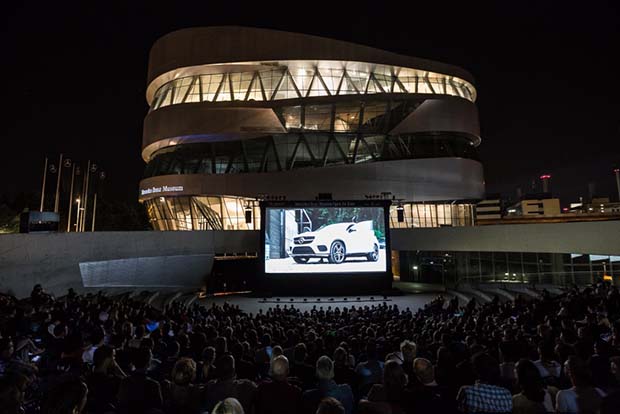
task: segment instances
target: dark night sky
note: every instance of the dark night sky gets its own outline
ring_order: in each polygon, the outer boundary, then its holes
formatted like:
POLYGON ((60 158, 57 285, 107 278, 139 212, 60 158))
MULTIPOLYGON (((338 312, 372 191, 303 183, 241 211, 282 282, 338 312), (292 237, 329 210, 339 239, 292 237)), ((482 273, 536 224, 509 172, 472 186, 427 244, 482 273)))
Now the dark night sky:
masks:
POLYGON ((508 1, 487 2, 459 1, 453 7, 443 2, 330 2, 321 7, 317 2, 288 2, 281 5, 271 2, 167 2, 164 7, 155 2, 126 1, 120 6, 107 2, 17 2, 5 7, 2 34, 3 105, 4 113, 0 167, 0 195, 39 190, 43 155, 63 152, 75 159, 94 159, 107 170, 107 197, 130 200, 137 199, 137 187, 144 165, 140 156, 142 122, 147 110, 145 95, 148 50, 156 39, 171 31, 186 27, 216 25, 243 25, 314 34, 372 46, 398 53, 437 60, 466 68, 475 76, 482 133, 480 152, 485 168, 487 191, 512 196, 519 185, 526 191, 534 178, 545 172, 553 175, 552 190, 566 202, 586 193, 588 182, 595 181, 599 194, 615 194, 612 168, 620 163, 620 7, 618 0, 579 2, 508 1), (394 9, 408 3, 407 10, 394 9))

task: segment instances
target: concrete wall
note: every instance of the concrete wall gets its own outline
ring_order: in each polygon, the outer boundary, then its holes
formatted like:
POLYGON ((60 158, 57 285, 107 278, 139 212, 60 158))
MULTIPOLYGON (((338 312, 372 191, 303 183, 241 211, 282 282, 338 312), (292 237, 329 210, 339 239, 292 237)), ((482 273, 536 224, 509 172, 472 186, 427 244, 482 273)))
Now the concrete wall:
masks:
POLYGON ((556 223, 533 224, 495 225, 468 227, 455 227, 412 229, 391 229, 391 241, 393 250, 452 251, 475 251, 573 253, 609 255, 620 255, 620 221, 601 221, 594 222, 556 223))
MULTIPOLYGON (((13 293, 20 297, 28 295, 34 284, 41 283, 51 292, 62 295, 69 286, 79 290, 85 287, 116 287, 139 286, 165 288, 196 287, 203 286, 212 267, 214 254, 252 252, 259 251, 259 231, 147 232, 115 232, 1 235, 0 240, 0 291, 13 293)), ((391 231, 393 249, 415 251, 489 251, 575 253, 610 255, 620 255, 620 221, 595 222, 510 225, 421 229, 395 229, 391 231)))
POLYGON ((0 291, 13 293, 20 297, 28 295, 34 284, 41 283, 47 290, 56 294, 62 294, 69 288, 99 287, 154 286, 162 288, 195 287, 203 286, 212 267, 214 254, 240 252, 246 245, 257 251, 259 233, 244 231, 174 232, 153 232, 114 232, 1 235, 0 240, 0 291))

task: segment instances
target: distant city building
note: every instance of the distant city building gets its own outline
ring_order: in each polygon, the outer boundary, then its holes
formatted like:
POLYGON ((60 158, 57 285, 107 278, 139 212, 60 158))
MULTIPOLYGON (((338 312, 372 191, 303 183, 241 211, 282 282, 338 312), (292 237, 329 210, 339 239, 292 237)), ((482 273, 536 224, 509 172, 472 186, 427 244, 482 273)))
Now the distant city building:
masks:
POLYGON ((476 221, 482 220, 501 219, 503 214, 502 208, 503 206, 503 202, 500 194, 488 194, 486 198, 477 203, 476 208, 476 221))
POLYGON ((499 195, 490 195, 476 205, 476 225, 513 224, 548 223, 616 220, 620 219, 620 202, 611 202, 608 197, 595 197, 589 202, 579 202, 571 203, 569 208, 562 209, 560 205, 560 199, 552 197, 550 193, 539 193, 537 194, 525 194, 520 201, 510 204, 504 209, 504 202, 499 195))
POLYGON ((597 215, 604 214, 620 214, 620 202, 611 202, 609 197, 598 197, 594 198, 588 203, 578 202, 580 203, 571 203, 569 211, 570 213, 581 214, 597 215))
POLYGON ((548 193, 542 193, 538 194, 526 194, 523 199, 508 207, 507 212, 507 216, 555 216, 561 214, 560 202, 559 198, 554 198, 548 193))

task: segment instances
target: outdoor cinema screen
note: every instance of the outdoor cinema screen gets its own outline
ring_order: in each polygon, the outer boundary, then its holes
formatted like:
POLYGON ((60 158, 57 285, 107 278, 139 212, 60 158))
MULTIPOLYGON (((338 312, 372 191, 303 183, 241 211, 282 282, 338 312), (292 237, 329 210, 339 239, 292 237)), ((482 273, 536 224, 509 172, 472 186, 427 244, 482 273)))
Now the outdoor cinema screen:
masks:
POLYGON ((305 205, 266 206, 264 213, 265 274, 340 273, 378 273, 387 271, 385 206, 360 206, 353 202, 317 203, 305 205))

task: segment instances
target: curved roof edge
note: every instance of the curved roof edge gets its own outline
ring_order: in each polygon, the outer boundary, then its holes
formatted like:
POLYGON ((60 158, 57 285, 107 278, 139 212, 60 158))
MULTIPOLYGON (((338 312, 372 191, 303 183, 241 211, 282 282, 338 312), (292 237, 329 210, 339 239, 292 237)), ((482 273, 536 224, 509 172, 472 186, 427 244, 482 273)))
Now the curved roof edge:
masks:
POLYGON ((157 40, 150 50, 147 85, 159 76, 170 71, 184 67, 207 64, 243 62, 252 61, 293 60, 325 60, 354 61, 412 68, 430 71, 455 76, 474 84, 474 78, 469 72, 459 67, 430 60, 402 55, 363 45, 311 35, 276 30, 237 26, 213 26, 181 29, 167 34, 157 40))

